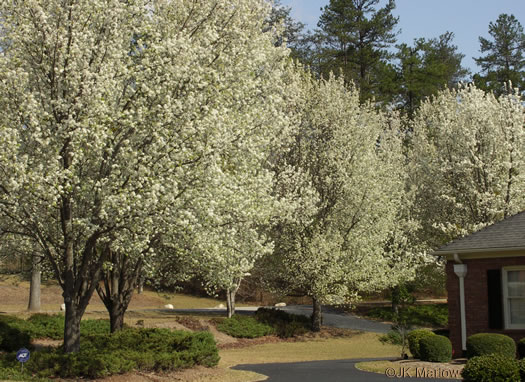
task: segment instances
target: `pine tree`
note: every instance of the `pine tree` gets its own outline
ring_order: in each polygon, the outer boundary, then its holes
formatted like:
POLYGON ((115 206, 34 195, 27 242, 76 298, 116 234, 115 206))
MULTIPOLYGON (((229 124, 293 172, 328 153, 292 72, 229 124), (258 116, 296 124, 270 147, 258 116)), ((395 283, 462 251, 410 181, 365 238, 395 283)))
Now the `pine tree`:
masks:
POLYGON ((474 75, 474 81, 477 86, 485 90, 489 90, 494 91, 497 96, 506 93, 509 82, 515 87, 523 89, 525 86, 525 35, 523 27, 514 15, 500 14, 496 22, 489 23, 489 33, 492 39, 487 39, 483 37, 479 37, 481 53, 486 53, 486 55, 475 58, 477 65, 481 67, 482 73, 474 75))
POLYGON ((436 94, 440 90, 453 88, 459 82, 465 79, 469 71, 460 65, 464 55, 457 51, 457 47, 451 43, 455 35, 451 32, 447 32, 436 38, 428 40, 421 38, 415 40, 413 46, 402 44, 398 45, 396 56, 398 63, 396 67, 398 87, 393 89, 397 94, 397 103, 400 109, 411 118, 419 105, 424 99, 436 94))
POLYGON ((326 77, 331 70, 337 75, 341 71, 347 81, 353 80, 359 88, 362 100, 374 97, 379 100, 383 65, 390 56, 387 48, 396 41, 396 33, 395 28, 398 22, 398 18, 393 16, 392 12, 395 8, 395 0, 390 0, 383 8, 377 9, 378 0, 331 0, 329 4, 324 7, 318 25, 320 29, 317 33, 321 39, 321 50, 319 54, 319 73, 326 77))

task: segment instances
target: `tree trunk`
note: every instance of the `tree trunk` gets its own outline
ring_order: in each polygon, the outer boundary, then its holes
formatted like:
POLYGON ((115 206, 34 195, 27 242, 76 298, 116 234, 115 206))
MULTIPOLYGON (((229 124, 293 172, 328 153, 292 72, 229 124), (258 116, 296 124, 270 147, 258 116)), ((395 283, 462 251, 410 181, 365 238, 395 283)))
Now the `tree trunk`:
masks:
POLYGON ((399 312, 400 292, 400 287, 401 286, 397 285, 391 289, 392 308, 392 312, 395 314, 398 314, 399 312))
POLYGON ((109 259, 113 265, 111 270, 107 271, 103 279, 104 289, 99 284, 96 289, 107 310, 110 317, 110 329, 112 333, 123 328, 125 313, 131 300, 134 290, 137 286, 142 267, 142 261, 138 260, 134 265, 130 260, 129 257, 121 254, 110 252, 109 259))
POLYGON ((320 331, 321 329, 322 316, 321 305, 318 299, 316 298, 312 298, 313 308, 313 310, 311 318, 312 329, 315 333, 316 332, 320 331))
POLYGON ((233 289, 228 288, 227 291, 227 317, 230 318, 235 314, 235 296, 237 289, 238 288, 231 288, 233 289))
POLYGON ((109 308, 110 322, 110 329, 111 333, 113 333, 123 328, 125 311, 127 307, 128 306, 124 307, 123 304, 114 304, 110 310, 109 308))
POLYGON ((141 294, 142 294, 144 289, 144 278, 142 277, 140 277, 139 282, 138 288, 138 292, 136 293, 141 294))
POLYGON ((41 307, 41 257, 37 254, 32 254, 32 264, 30 286, 29 297, 28 310, 34 312, 40 311, 41 307))
POLYGON ((64 352, 67 353, 78 352, 80 349, 80 326, 81 316, 78 311, 74 303, 65 299, 66 310, 65 317, 64 342, 64 352))

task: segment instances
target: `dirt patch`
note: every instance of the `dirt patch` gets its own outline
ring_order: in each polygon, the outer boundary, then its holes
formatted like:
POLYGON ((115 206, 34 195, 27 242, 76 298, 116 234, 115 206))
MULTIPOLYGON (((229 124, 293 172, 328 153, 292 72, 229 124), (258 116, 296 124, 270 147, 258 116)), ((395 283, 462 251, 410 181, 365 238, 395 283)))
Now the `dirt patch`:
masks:
POLYGON ((198 331, 207 330, 209 326, 210 326, 208 322, 194 317, 188 316, 178 316, 175 318, 177 322, 189 329, 194 331, 198 331))
POLYGON ((34 339, 30 342, 35 348, 35 350, 41 350, 45 348, 51 348, 49 347, 55 348, 60 346, 64 343, 63 342, 62 340, 55 340, 47 338, 42 338, 38 339, 34 339))
POLYGON ((235 342, 220 344, 218 346, 219 349, 238 349, 252 346, 272 343, 291 342, 296 342, 296 339, 282 339, 276 336, 264 336, 266 337, 261 337, 253 339, 245 339, 243 338, 235 339, 235 342))
POLYGON ((163 328, 167 329, 178 330, 190 331, 192 330, 188 328, 175 321, 168 321, 170 322, 165 322, 151 323, 145 324, 144 327, 149 328, 163 328))
POLYGON ((168 373, 153 373, 137 372, 120 375, 116 375, 102 379, 93 380, 96 382, 163 382, 174 381, 197 382, 236 382, 261 381, 265 379, 264 376, 255 373, 221 368, 207 368, 200 366, 194 368, 168 373))

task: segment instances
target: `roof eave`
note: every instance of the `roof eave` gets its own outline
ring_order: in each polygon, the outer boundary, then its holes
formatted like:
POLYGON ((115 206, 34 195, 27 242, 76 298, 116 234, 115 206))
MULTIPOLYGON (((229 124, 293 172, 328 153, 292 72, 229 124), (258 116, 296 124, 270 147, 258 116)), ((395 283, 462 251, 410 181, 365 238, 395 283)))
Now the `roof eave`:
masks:
POLYGON ((441 250, 437 250, 431 253, 431 255, 438 256, 451 255, 455 254, 470 253, 475 253, 496 252, 519 251, 525 251, 525 247, 506 247, 502 248, 489 248, 475 249, 441 250))

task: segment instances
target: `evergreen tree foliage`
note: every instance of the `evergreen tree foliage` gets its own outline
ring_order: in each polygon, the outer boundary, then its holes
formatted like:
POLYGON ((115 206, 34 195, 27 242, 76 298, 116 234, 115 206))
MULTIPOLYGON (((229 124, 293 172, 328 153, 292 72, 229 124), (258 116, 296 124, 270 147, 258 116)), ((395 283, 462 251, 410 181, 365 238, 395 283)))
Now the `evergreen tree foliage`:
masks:
POLYGON ((395 28, 399 19, 391 14, 395 7, 395 0, 391 0, 382 8, 376 9, 380 0, 331 0, 329 4, 324 7, 318 23, 319 30, 310 36, 310 41, 316 44, 316 49, 310 49, 314 54, 308 57, 308 62, 321 75, 327 77, 329 73, 333 72, 337 75, 342 74, 347 82, 352 81, 357 85, 360 91, 361 100, 369 99, 373 97, 380 101, 382 95, 379 91, 383 76, 383 65, 390 56, 388 49, 396 40, 396 33, 395 28))
POLYGON ((517 87, 521 89, 525 88, 525 35, 523 27, 514 15, 501 14, 496 21, 489 24, 489 29, 490 39, 479 37, 480 47, 480 52, 486 54, 475 59, 477 65, 481 67, 483 73, 474 75, 474 81, 479 88, 494 91, 497 96, 513 90, 507 88, 511 82, 513 87, 517 87))
POLYGON ((415 40, 413 46, 406 44, 398 44, 396 56, 398 62, 395 68, 397 76, 397 87, 393 88, 393 99, 401 110, 411 118, 419 105, 425 98, 436 94, 439 90, 450 89, 466 78, 469 71, 460 65, 464 55, 457 51, 457 47, 451 43, 455 35, 451 32, 447 32, 436 38, 427 40, 423 38, 415 40))

